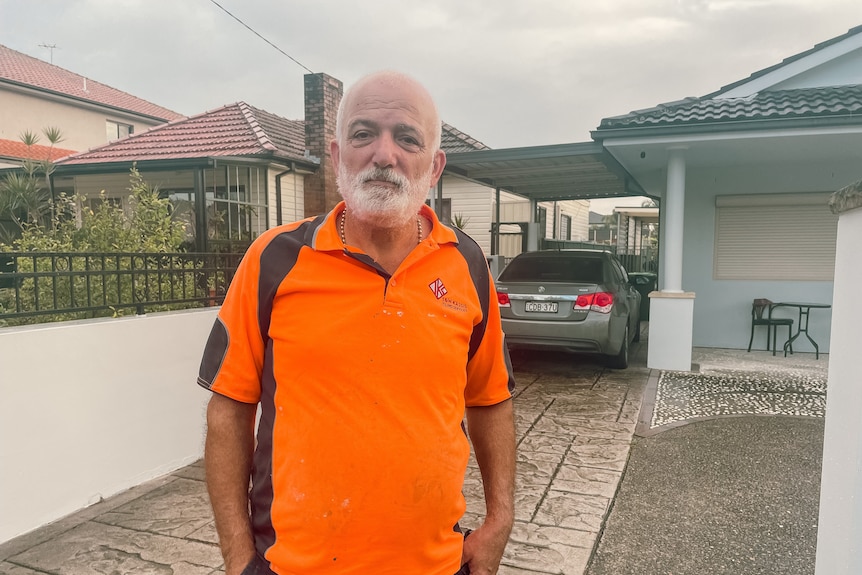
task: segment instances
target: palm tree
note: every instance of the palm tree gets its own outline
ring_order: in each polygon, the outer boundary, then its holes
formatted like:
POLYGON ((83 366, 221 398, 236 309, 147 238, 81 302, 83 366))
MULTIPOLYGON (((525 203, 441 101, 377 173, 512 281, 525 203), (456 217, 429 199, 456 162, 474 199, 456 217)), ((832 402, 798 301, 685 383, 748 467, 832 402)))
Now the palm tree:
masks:
POLYGON ((55 168, 51 158, 50 149, 64 139, 58 128, 50 127, 43 130, 43 134, 50 143, 49 150, 44 159, 38 159, 30 152, 39 140, 39 136, 29 130, 22 133, 19 139, 28 147, 28 157, 21 161, 21 170, 7 175, 0 183, 0 220, 5 220, 12 223, 16 229, 10 230, 0 226, 0 240, 9 242, 10 238, 24 230, 27 225, 37 225, 44 224, 47 218, 52 215, 54 201, 51 176, 55 168))

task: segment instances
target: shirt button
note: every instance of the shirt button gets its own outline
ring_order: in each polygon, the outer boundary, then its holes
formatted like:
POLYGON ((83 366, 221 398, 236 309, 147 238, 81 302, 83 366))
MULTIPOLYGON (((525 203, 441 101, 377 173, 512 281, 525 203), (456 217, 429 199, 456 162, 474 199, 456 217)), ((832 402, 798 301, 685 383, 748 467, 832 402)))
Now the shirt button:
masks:
POLYGON ((393 287, 397 285, 397 281, 393 279, 392 281, 391 279, 391 284, 393 287))

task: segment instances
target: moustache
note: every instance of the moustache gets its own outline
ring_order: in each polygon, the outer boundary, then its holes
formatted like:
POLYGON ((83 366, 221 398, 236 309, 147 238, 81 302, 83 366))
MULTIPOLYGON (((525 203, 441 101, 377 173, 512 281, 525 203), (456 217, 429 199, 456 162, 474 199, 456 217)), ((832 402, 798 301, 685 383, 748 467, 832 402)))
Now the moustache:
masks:
POLYGON ((375 168, 370 168, 360 173, 357 179, 363 183, 368 183, 374 181, 391 183, 403 189, 409 185, 407 178, 391 169, 375 168))

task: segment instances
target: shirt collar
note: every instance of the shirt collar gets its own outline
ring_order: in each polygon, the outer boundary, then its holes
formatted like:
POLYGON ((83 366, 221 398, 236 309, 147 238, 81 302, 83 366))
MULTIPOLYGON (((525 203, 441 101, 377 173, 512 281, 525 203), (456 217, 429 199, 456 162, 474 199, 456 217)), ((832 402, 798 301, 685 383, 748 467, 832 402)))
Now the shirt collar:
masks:
MULTIPOLYGON (((346 206, 342 200, 325 216, 325 220, 319 227, 314 237, 312 248, 319 251, 340 250, 344 247, 341 240, 339 226, 339 219, 346 206)), ((436 214, 426 203, 420 207, 420 214, 432 222, 431 231, 426 241, 430 239, 434 245, 450 243, 458 245, 457 237, 451 228, 441 223, 436 214)))

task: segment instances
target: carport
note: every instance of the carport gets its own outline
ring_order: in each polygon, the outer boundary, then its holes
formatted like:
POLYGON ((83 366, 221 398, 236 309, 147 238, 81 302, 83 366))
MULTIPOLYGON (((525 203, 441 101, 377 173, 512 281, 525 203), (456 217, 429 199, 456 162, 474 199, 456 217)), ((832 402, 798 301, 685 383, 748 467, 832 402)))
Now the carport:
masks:
MULTIPOLYGON (((647 195, 642 188, 601 144, 596 142, 586 142, 541 146, 464 152, 447 154, 446 172, 493 187, 496 192, 496 213, 493 222, 500 223, 500 191, 506 191, 530 200, 531 214, 535 216, 537 202, 639 196, 647 195)), ((496 254, 499 243, 500 225, 493 225, 492 255, 496 254)), ((437 198, 442 204, 443 196, 442 177, 437 189, 437 198)))

